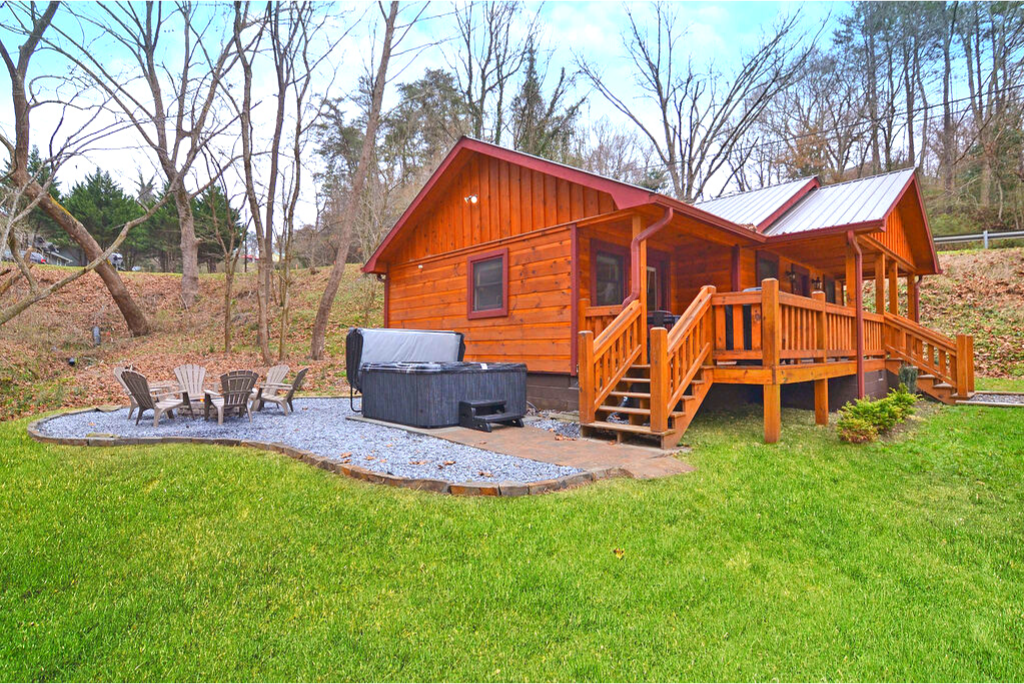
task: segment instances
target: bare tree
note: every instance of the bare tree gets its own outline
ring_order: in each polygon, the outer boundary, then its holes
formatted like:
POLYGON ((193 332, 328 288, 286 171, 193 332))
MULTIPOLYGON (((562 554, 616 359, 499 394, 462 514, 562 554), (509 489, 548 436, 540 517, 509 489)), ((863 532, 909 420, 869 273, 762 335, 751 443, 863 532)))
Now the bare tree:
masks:
MULTIPOLYGON (((504 2, 469 2, 455 6, 454 14, 458 33, 456 38, 457 52, 448 61, 456 77, 458 86, 469 112, 473 137, 501 144, 502 135, 507 123, 507 110, 513 80, 526 63, 528 51, 528 39, 517 40, 514 31, 524 15, 524 4, 516 0, 504 2)), ((536 30, 537 15, 534 15, 526 24, 523 36, 532 36, 536 30)))
POLYGON ((662 164, 671 177, 674 195, 682 199, 692 200, 702 195, 709 179, 728 166, 729 159, 769 103, 799 77, 809 52, 798 34, 799 13, 779 21, 754 49, 741 57, 738 69, 727 77, 712 65, 703 68, 684 60, 686 31, 680 26, 677 10, 662 3, 653 3, 647 17, 638 16, 633 7, 626 4, 627 25, 621 43, 632 65, 640 102, 630 99, 618 84, 610 82, 596 65, 578 54, 576 60, 582 73, 605 99, 630 120, 652 144, 662 164))
MULTIPOLYGON (((98 273, 116 303, 132 334, 145 335, 151 330, 146 316, 130 294, 116 271, 107 260, 125 238, 131 228, 149 218, 162 204, 154 203, 144 215, 125 224, 116 238, 104 251, 80 222, 50 196, 49 185, 61 161, 81 153, 89 143, 112 132, 105 126, 96 134, 85 132, 95 120, 95 116, 89 116, 77 135, 71 135, 58 151, 51 148, 49 180, 43 184, 29 169, 30 135, 30 118, 32 110, 44 103, 28 95, 28 74, 31 60, 38 50, 59 6, 58 2, 50 2, 42 13, 38 13, 34 4, 28 6, 23 14, 14 15, 25 34, 25 42, 18 47, 16 61, 5 43, 0 39, 0 53, 10 78, 14 119, 14 141, 5 134, 0 134, 0 141, 10 156, 10 169, 5 180, 7 186, 1 245, 8 245, 12 227, 36 208, 44 212, 81 247, 89 261, 87 265, 45 287, 41 286, 31 273, 16 249, 12 249, 12 255, 29 286, 29 295, 0 311, 1 325, 93 269, 98 273)), ((65 111, 73 107, 64 102, 65 111)), ((56 130, 50 140, 58 135, 56 130)))
MULTIPOLYGON (((328 323, 332 306, 343 275, 354 223, 360 210, 359 200, 364 190, 375 147, 388 68, 393 49, 401 39, 395 40, 399 4, 396 0, 392 0, 386 13, 383 4, 379 5, 385 24, 381 52, 372 86, 370 102, 359 160, 343 215, 338 248, 329 278, 319 304, 312 332, 310 356, 313 360, 323 358, 328 323)), ((405 36, 412 24, 405 26, 405 36)))
POLYGON ((113 38, 118 48, 131 57, 127 60, 111 60, 106 49, 69 30, 57 30, 61 40, 50 43, 82 69, 92 83, 109 97, 118 116, 133 127, 145 146, 154 153, 176 207, 179 222, 182 263, 181 299, 184 306, 191 306, 199 290, 198 246, 191 203, 198 192, 185 186, 198 154, 231 123, 218 120, 217 100, 221 84, 234 63, 232 42, 221 35, 219 41, 213 38, 223 21, 218 8, 187 2, 167 3, 149 2, 141 6, 129 2, 86 4, 72 11, 84 27, 113 38), (166 35, 181 41, 178 65, 170 63, 175 57, 165 56, 160 38, 166 35), (123 72, 114 72, 115 64, 128 64, 123 72))

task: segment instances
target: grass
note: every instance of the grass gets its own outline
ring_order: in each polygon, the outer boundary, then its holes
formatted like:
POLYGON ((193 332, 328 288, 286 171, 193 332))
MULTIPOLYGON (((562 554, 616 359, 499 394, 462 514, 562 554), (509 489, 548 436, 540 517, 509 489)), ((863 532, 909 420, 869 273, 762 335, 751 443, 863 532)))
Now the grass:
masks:
POLYGON ((26 438, 24 421, 0 424, 0 675, 3 679, 272 680, 679 680, 1018 680, 1024 677, 1024 410, 973 407, 934 408, 895 439, 858 447, 839 444, 832 429, 815 428, 810 412, 786 410, 781 444, 762 445, 757 411, 700 415, 686 436, 697 472, 663 481, 608 481, 563 493, 512 500, 466 499, 402 491, 350 481, 262 451, 181 446, 87 449, 39 445, 26 438))

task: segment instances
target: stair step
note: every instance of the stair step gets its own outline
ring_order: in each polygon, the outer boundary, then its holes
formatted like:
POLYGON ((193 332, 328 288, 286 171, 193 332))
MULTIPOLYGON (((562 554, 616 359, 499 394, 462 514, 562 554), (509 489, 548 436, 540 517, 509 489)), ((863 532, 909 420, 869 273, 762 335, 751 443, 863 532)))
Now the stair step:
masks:
POLYGON ((641 426, 629 424, 600 421, 596 421, 586 424, 582 427, 619 432, 624 432, 636 434, 657 435, 668 434, 669 430, 663 433, 658 433, 652 432, 648 426, 641 426))
POLYGON ((612 413, 618 413, 632 415, 650 415, 650 409, 643 408, 623 407, 603 405, 597 410, 602 411, 606 411, 612 413))
POLYGON ((918 380, 923 380, 921 379, 930 380, 936 380, 936 376, 928 374, 922 374, 918 376, 918 380))
POLYGON ((933 385, 933 389, 952 389, 952 385, 951 385, 947 383, 941 382, 933 385))
MULTIPOLYGON (((650 409, 644 408, 622 407, 603 405, 598 408, 598 411, 613 413, 618 413, 628 415, 637 415, 650 416, 650 409)), ((685 414, 685 412, 677 411, 670 412, 670 417, 677 417, 685 414)))
POLYGON ((641 378, 625 377, 620 380, 620 383, 624 382, 635 383, 649 383, 651 382, 650 378, 641 378))
POLYGON ((629 368, 634 369, 642 369, 649 370, 651 365, 647 364, 634 364, 629 368))
POLYGON ((609 391, 609 396, 628 398, 649 399, 651 393, 627 391, 609 391))

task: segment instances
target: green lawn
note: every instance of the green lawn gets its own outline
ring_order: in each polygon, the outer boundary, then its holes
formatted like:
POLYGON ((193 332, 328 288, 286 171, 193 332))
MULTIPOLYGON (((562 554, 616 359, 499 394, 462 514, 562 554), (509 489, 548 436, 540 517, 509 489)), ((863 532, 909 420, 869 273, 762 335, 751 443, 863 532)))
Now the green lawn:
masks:
POLYGON ((25 436, 25 421, 0 424, 0 678, 7 680, 194 680, 198 679, 485 680, 561 679, 1014 680, 1024 679, 1024 410, 958 407, 932 411, 897 440, 861 447, 842 446, 805 411, 785 411, 782 443, 764 446, 758 412, 700 416, 686 436, 696 473, 659 481, 607 481, 568 492, 512 500, 466 499, 397 490, 350 481, 273 454, 236 449, 182 447, 86 449, 37 445, 25 436))

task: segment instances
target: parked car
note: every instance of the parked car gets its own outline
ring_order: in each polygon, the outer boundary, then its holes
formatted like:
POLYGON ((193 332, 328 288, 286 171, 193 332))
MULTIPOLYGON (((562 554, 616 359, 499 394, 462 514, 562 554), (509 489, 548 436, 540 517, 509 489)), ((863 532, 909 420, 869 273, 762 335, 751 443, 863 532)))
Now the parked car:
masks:
POLYGON ((48 263, 44 255, 38 252, 32 251, 29 256, 29 260, 34 263, 44 264, 48 263))
POLYGON ((111 264, 116 270, 122 270, 124 265, 123 255, 119 253, 115 252, 109 255, 108 260, 111 264))

